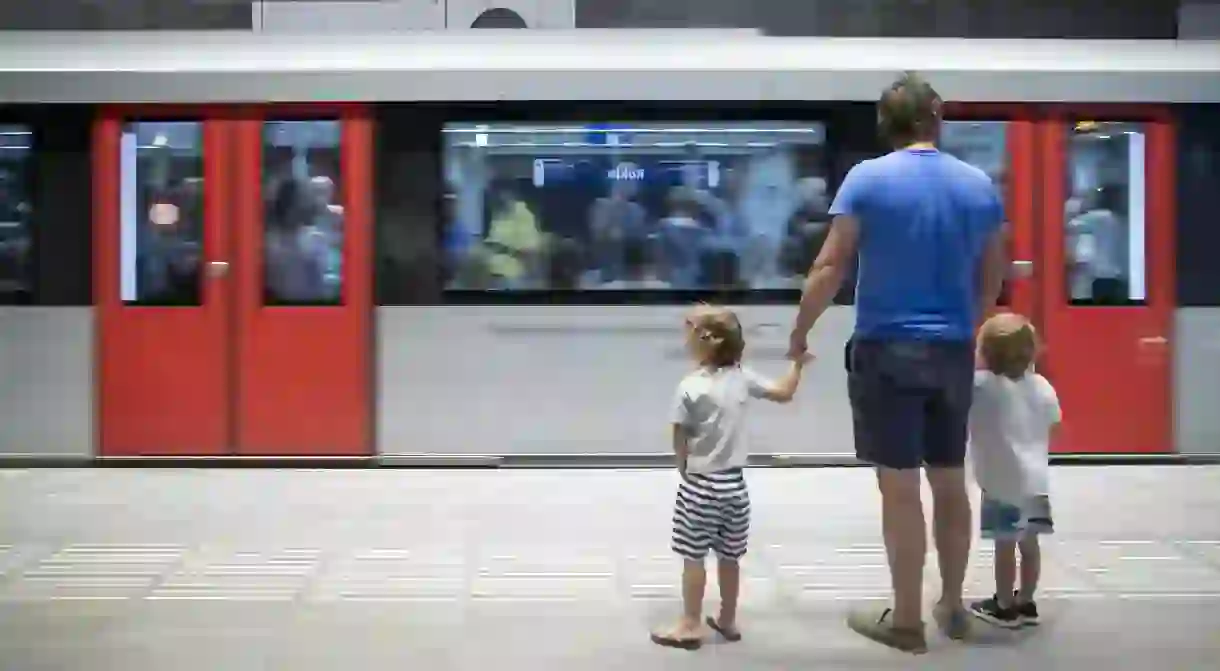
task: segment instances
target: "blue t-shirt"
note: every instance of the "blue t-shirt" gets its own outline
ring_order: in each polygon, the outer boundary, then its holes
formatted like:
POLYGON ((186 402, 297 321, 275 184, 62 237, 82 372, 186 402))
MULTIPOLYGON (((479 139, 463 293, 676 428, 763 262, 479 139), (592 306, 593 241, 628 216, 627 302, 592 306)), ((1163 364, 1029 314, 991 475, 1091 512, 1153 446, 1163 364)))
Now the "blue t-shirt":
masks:
POLYGON ((982 171, 950 155, 930 149, 904 149, 858 164, 848 173, 835 198, 829 213, 856 217, 860 227, 856 300, 857 319, 855 333, 858 338, 971 341, 979 305, 979 262, 987 240, 1001 226, 1004 214, 1001 199, 989 177, 982 171))

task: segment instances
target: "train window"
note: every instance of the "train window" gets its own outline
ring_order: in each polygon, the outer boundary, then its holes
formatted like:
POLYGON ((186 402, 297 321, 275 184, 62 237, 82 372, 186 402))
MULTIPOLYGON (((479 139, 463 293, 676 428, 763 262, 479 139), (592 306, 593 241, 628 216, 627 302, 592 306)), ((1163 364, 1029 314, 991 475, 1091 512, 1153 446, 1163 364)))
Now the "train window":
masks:
MULTIPOLYGON (((941 150, 977 167, 987 174, 1002 192, 1002 199, 1007 207, 1008 202, 1007 175, 1009 171, 1009 156, 1007 148, 1007 122, 999 121, 946 121, 942 126, 942 131, 939 145, 941 150)), ((1005 280, 999 300, 999 305, 1010 305, 1010 289, 1008 280, 1005 280)))
POLYGON ((195 121, 128 122, 122 131, 120 157, 120 290, 123 303, 135 305, 199 305, 201 298, 201 256, 202 252, 204 168, 202 134, 202 123, 195 121))
POLYGON ((12 297, 13 302, 24 302, 32 292, 32 279, 33 271, 31 218, 32 214, 30 183, 33 137, 33 132, 28 126, 11 124, 0 125, 0 297, 12 297))
POLYGON ((270 306, 303 305, 336 305, 341 303, 343 268, 344 210, 341 198, 342 190, 340 162, 340 123, 334 120, 269 121, 264 124, 262 174, 265 202, 264 235, 264 304, 270 306))
POLYGON ((629 292, 633 294, 797 289, 830 226, 822 123, 734 122, 666 123, 640 121, 589 125, 567 124, 452 123, 444 126, 442 151, 445 203, 440 239, 443 281, 447 294, 478 292, 529 292, 597 294, 629 292))
POLYGON ((1066 296, 1071 305, 1093 306, 1136 305, 1145 302, 1145 136, 1140 124, 1111 122, 1080 122, 1070 127, 1067 151, 1067 197, 1064 207, 1066 296))

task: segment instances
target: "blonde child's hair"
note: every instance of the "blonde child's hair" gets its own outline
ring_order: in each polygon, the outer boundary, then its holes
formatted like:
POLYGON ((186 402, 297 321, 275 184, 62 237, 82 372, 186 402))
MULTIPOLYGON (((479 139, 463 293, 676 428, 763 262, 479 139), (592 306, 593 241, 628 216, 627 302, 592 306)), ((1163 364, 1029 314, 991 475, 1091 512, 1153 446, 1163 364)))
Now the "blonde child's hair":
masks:
POLYGON ((1021 378, 1028 372, 1040 350, 1040 343, 1036 330, 1026 317, 1015 313, 1002 313, 989 318, 981 327, 979 339, 979 351, 985 368, 995 374, 1016 380, 1021 378))
POLYGON ((700 304, 695 307, 687 321, 688 326, 694 330, 697 338, 705 348, 705 364, 721 368, 739 365, 742 358, 745 346, 743 330, 737 316, 733 311, 723 307, 704 304, 700 304))

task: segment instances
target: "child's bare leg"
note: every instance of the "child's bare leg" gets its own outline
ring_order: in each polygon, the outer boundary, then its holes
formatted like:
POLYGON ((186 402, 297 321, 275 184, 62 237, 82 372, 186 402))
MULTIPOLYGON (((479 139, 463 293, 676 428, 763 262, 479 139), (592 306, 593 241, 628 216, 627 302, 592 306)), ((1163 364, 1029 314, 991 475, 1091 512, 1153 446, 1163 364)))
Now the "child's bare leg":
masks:
POLYGON ((1010 608, 1013 604, 1014 585, 1016 580, 1017 567, 1016 548, 1018 543, 1014 540, 996 540, 994 551, 994 568, 996 587, 995 599, 1002 608, 1010 608))
POLYGON ((740 563, 736 560, 721 558, 718 562, 718 581, 721 604, 719 614, 716 621, 720 629, 730 635, 737 632, 736 621, 738 603, 740 591, 740 563))
POLYGON ((660 645, 691 650, 697 649, 701 646, 705 631, 702 621, 702 603, 706 582, 706 572, 703 560, 693 560, 688 558, 684 560, 682 580, 683 614, 676 625, 652 633, 652 641, 660 645))
POLYGON ((695 561, 684 559, 682 583, 683 608, 684 612, 682 620, 679 625, 679 632, 688 637, 694 637, 700 635, 702 628, 702 607, 706 584, 706 569, 703 561, 695 561))
POLYGON ((1031 535, 1019 541, 1020 555, 1020 589, 1017 598, 1017 603, 1029 603, 1033 600, 1040 576, 1041 562, 1040 544, 1036 535, 1031 535))

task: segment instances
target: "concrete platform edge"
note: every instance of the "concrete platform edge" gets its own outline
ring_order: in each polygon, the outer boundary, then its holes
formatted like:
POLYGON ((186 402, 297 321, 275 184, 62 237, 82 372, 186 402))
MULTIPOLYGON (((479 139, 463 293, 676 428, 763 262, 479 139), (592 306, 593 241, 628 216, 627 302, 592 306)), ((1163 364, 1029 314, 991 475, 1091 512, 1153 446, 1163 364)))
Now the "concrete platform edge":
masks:
MULTIPOLYGON (((100 457, 21 455, 0 455, 0 468, 203 468, 334 469, 395 468, 406 469, 609 469, 613 468, 646 469, 672 468, 672 456, 659 454, 553 455, 378 455, 363 457, 220 456, 206 457, 165 456, 149 457, 100 457)), ((1178 465, 1187 466, 1220 465, 1220 454, 1114 454, 1093 453, 1053 455, 1051 461, 1056 466, 1178 465)), ((793 468, 868 467, 848 454, 821 455, 760 455, 751 460, 751 468, 793 468)))

